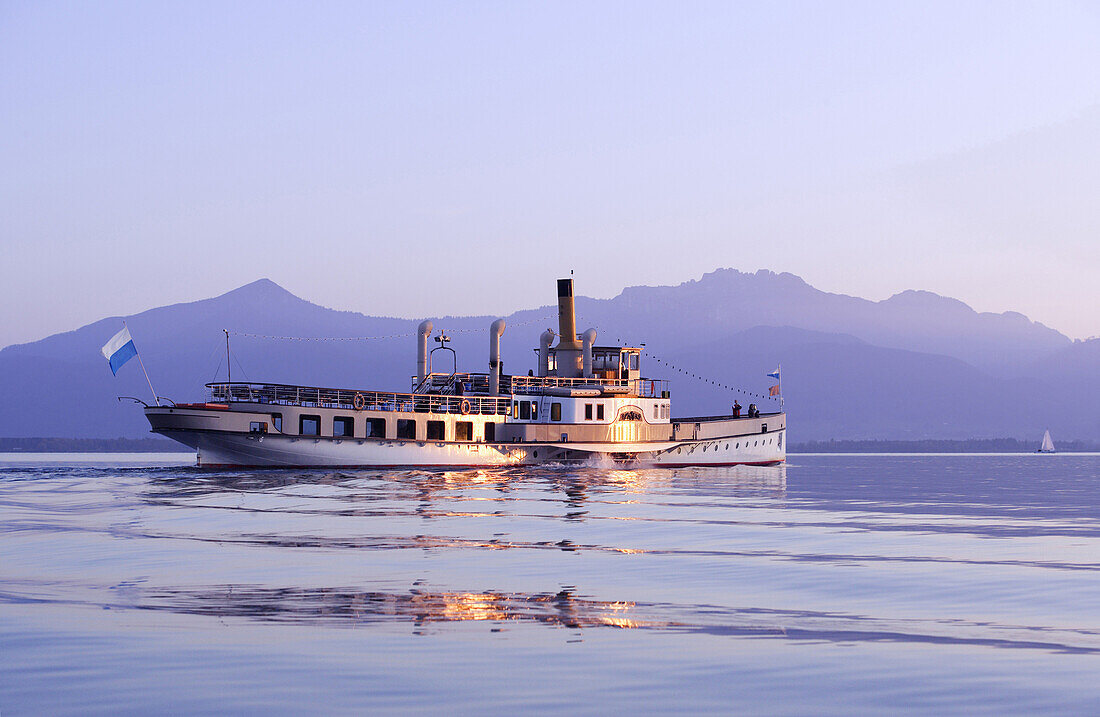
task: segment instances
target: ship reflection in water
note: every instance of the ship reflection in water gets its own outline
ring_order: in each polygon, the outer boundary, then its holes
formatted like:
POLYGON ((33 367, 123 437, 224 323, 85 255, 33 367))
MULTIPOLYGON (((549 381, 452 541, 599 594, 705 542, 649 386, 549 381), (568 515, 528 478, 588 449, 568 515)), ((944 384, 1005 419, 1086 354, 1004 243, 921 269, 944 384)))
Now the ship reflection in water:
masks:
POLYGON ((631 619, 634 603, 602 601, 578 598, 569 588, 553 593, 531 595, 499 592, 436 592, 415 587, 406 593, 392 593, 333 588, 268 588, 251 586, 228 585, 151 591, 140 596, 136 609, 162 610, 184 614, 242 618, 268 622, 363 625, 383 621, 408 621, 418 628, 431 624, 463 621, 524 622, 571 628, 613 627, 618 628, 661 627, 659 622, 631 619))
POLYGON ((700 490, 712 495, 715 475, 722 475, 722 489, 728 491, 764 491, 779 497, 786 488, 786 466, 738 466, 730 468, 689 468, 675 469, 631 468, 605 468, 595 462, 592 466, 569 466, 516 467, 453 470, 418 470, 386 471, 371 469, 345 469, 334 471, 291 469, 228 471, 211 471, 203 469, 176 469, 167 475, 153 477, 150 498, 192 497, 206 493, 270 491, 305 485, 327 485, 353 489, 357 482, 383 479, 390 483, 388 493, 406 494, 411 490, 429 500, 434 496, 445 496, 464 489, 490 489, 500 492, 500 498, 519 488, 556 489, 565 493, 569 503, 583 504, 589 491, 626 495, 658 491, 674 485, 680 490, 700 490))
POLYGON ((854 644, 881 642, 1011 648, 1049 652, 1100 655, 1100 631, 963 620, 903 619, 825 611, 782 609, 760 606, 730 606, 599 600, 580 596, 572 586, 554 593, 476 592, 433 590, 419 584, 402 593, 341 588, 271 587, 235 584, 203 586, 145 588, 140 585, 89 586, 9 583, 3 597, 8 602, 50 604, 44 594, 63 588, 84 597, 56 602, 72 606, 91 607, 114 614, 130 610, 148 614, 158 612, 218 619, 227 628, 234 619, 255 623, 368 629, 384 624, 409 624, 413 635, 429 635, 449 624, 469 622, 486 623, 488 633, 526 625, 570 629, 577 638, 586 630, 608 628, 731 637, 779 639, 789 642, 854 644))
POLYGON ((251 586, 230 585, 148 591, 135 604, 116 607, 275 623, 314 625, 368 626, 385 622, 409 622, 415 634, 427 634, 431 625, 472 621, 493 623, 492 632, 518 623, 579 630, 599 628, 638 629, 725 636, 842 643, 877 642, 961 645, 1033 649, 1100 656, 1100 632, 1005 625, 992 626, 964 621, 947 624, 934 620, 883 620, 866 616, 802 610, 781 610, 761 607, 721 608, 711 605, 640 604, 627 601, 603 601, 579 597, 571 588, 540 594, 430 591, 415 586, 405 594, 330 588, 267 588, 251 586))

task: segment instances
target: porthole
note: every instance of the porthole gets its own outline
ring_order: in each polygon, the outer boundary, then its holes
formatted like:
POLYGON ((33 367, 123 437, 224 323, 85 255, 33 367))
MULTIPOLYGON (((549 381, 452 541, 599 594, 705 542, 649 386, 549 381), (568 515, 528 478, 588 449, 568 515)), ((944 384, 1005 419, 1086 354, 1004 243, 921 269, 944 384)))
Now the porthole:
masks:
POLYGON ((759 443, 759 441, 754 441, 754 446, 757 446, 759 443))
POLYGON ((537 450, 533 452, 533 456, 534 458, 538 458, 538 454, 537 450))
POLYGON ((729 443, 725 444, 725 450, 729 450, 729 443))
POLYGON ((739 442, 735 444, 735 449, 739 449, 739 442))

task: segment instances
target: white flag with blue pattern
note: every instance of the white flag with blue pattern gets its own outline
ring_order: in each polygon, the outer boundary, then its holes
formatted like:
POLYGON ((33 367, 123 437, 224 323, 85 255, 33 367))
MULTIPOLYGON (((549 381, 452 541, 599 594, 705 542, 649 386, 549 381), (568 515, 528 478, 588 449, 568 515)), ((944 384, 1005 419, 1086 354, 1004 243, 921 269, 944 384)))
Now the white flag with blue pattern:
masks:
POLYGON ((113 374, 117 375, 118 369, 137 354, 136 348, 127 327, 125 327, 115 335, 102 347, 101 351, 108 361, 113 374))

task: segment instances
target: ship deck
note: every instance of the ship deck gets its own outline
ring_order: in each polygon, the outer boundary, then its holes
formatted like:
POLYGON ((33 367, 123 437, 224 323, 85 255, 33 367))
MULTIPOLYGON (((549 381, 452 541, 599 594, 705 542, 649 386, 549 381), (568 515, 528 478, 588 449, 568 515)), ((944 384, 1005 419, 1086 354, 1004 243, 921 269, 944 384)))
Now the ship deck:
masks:
POLYGON ((668 396, 667 381, 648 379, 583 379, 523 376, 505 376, 501 383, 501 396, 491 396, 487 394, 488 374, 434 374, 418 384, 412 392, 385 392, 363 389, 333 388, 261 382, 218 382, 206 384, 208 404, 243 403, 364 410, 458 413, 464 407, 467 413, 485 415, 507 415, 511 410, 512 395, 541 395, 559 390, 596 390, 607 394, 644 397, 668 396))

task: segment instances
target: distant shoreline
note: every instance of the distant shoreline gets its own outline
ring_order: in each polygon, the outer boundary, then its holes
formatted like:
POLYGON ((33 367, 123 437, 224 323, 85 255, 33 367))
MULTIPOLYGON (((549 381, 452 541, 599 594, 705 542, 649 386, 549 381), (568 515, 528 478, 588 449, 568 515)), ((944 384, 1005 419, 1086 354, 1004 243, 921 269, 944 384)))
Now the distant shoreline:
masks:
POLYGON ((184 447, 173 441, 162 438, 75 438, 35 437, 33 438, 0 438, 0 453, 162 453, 187 452, 184 447))
MULTIPOLYGON (((788 444, 788 454, 832 453, 1034 453, 1038 447, 1038 441, 1025 441, 1009 438, 994 439, 938 440, 843 440, 797 442, 788 444)), ((0 453, 168 453, 191 452, 176 442, 161 438, 0 438, 0 453)), ((1095 452, 1100 451, 1100 442, 1074 440, 1054 443, 1058 453, 1095 452)))
MULTIPOLYGON (((1040 444, 1039 440, 1027 441, 1011 438, 969 439, 959 440, 935 439, 913 440, 838 440, 788 443, 788 454, 821 453, 1029 453, 1036 452, 1040 444)), ((1061 453, 1094 452, 1100 451, 1100 442, 1075 440, 1055 442, 1056 452, 1061 453)))

